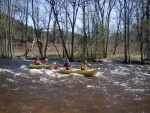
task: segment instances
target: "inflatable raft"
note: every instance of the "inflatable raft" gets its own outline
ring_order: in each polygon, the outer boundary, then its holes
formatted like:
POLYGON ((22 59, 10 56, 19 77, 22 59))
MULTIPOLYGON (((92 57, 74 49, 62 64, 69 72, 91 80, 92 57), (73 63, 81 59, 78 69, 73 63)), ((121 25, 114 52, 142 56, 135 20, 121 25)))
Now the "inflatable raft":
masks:
POLYGON ((30 68, 35 69, 39 69, 43 68, 50 69, 52 68, 53 64, 46 65, 42 64, 40 65, 30 64, 30 68))
POLYGON ((84 75, 88 77, 90 77, 94 75, 96 71, 96 69, 90 69, 86 70, 74 69, 67 70, 65 69, 60 69, 60 73, 64 74, 68 74, 75 73, 84 75))

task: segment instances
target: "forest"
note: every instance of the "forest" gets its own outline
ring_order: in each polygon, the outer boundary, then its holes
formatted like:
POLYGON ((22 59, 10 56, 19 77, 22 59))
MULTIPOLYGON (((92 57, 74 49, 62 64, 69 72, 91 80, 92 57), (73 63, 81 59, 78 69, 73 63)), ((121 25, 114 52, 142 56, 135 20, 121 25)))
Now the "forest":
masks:
POLYGON ((53 57, 62 59, 67 58, 73 61, 76 59, 86 59, 93 60, 114 58, 121 57, 124 63, 130 63, 132 59, 138 59, 140 63, 144 63, 150 60, 150 0, 0 0, 0 57, 5 58, 13 58, 19 56, 23 56, 27 59, 29 58, 40 57, 41 59, 48 58, 53 58, 53 57))

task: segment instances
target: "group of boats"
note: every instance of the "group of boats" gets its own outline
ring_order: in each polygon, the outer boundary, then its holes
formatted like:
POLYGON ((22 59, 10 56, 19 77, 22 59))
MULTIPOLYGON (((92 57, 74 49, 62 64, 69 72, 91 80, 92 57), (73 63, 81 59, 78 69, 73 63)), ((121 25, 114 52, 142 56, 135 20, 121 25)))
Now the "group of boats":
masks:
POLYGON ((95 68, 83 70, 79 69, 71 69, 67 70, 64 68, 57 68, 59 69, 52 68, 55 66, 53 64, 45 65, 44 64, 40 65, 30 64, 30 68, 33 69, 40 69, 45 68, 46 69, 50 69, 54 72, 57 72, 63 74, 71 74, 72 73, 81 74, 87 77, 91 77, 92 76, 96 73, 96 69, 95 68))

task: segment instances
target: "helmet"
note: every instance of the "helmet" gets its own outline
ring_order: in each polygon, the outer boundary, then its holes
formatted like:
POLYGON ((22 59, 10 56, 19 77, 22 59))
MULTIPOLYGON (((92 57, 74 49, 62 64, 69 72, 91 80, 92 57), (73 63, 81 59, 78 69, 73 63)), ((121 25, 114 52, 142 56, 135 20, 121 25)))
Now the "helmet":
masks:
POLYGON ((65 60, 68 62, 69 62, 69 59, 65 60))
POLYGON ((84 60, 84 63, 87 63, 87 60, 84 60))
POLYGON ((45 60, 46 61, 48 61, 47 57, 45 60))
POLYGON ((39 60, 38 56, 36 59, 39 60))

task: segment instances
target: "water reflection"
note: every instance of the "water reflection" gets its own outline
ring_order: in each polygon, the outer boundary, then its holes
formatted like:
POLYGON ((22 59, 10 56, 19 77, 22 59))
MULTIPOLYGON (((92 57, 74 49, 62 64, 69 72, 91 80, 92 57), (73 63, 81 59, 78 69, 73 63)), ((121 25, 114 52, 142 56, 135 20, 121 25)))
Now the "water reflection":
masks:
MULTIPOLYGON (((71 74, 67 75, 58 73, 54 73, 50 70, 46 69, 29 69, 29 64, 35 62, 30 60, 15 60, 1 59, 0 62, 0 112, 5 113, 11 112, 12 113, 20 112, 33 113, 47 113, 51 112, 58 113, 63 112, 88 113, 92 112, 97 113, 119 113, 134 112, 132 113, 143 112, 148 113, 150 110, 149 106, 150 100, 150 67, 147 65, 131 65, 108 63, 90 63, 90 66, 97 68, 97 72, 94 77, 88 78, 78 74, 71 74)), ((78 62, 71 63, 74 68, 80 68, 80 64, 82 64, 78 62)), ((63 61, 59 61, 58 64, 61 68, 63 61)), ((54 60, 50 63, 55 62, 54 60)))

